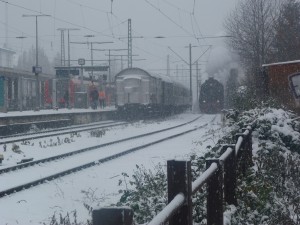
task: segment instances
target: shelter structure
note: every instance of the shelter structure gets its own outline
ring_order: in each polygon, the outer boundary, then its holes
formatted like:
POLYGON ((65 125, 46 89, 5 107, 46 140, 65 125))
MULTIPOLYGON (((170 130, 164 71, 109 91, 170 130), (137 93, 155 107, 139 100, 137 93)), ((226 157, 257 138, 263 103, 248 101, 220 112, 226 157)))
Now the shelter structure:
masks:
POLYGON ((0 48, 0 67, 5 67, 12 68, 13 66, 13 56, 16 52, 12 50, 5 48, 0 48))

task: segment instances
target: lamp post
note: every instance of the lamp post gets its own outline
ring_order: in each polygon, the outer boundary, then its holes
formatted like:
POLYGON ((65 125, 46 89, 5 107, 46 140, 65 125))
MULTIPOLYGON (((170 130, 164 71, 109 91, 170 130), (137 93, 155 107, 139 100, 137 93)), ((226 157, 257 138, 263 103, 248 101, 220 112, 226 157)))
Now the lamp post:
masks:
POLYGON ((42 68, 40 66, 39 68, 38 59, 38 17, 49 17, 50 15, 43 14, 39 14, 37 15, 23 15, 23 17, 35 17, 36 21, 36 64, 33 68, 33 72, 35 73, 36 81, 36 106, 35 110, 37 110, 38 111, 40 107, 40 100, 39 83, 38 74, 42 72, 42 68))
MULTIPOLYGON (((24 79, 21 75, 19 78, 20 85, 18 85, 19 94, 20 93, 24 93, 23 90, 23 79, 24 79)), ((23 109, 23 102, 24 98, 23 95, 19 95, 19 99, 18 97, 19 103, 19 108, 21 112, 23 109)), ((21 45, 21 54, 23 50, 23 39, 28 38, 24 36, 18 36, 14 38, 16 38, 22 40, 21 45)))
POLYGON ((192 91, 192 49, 191 51, 192 47, 190 43, 189 46, 189 60, 190 76, 190 101, 191 105, 193 104, 192 91))

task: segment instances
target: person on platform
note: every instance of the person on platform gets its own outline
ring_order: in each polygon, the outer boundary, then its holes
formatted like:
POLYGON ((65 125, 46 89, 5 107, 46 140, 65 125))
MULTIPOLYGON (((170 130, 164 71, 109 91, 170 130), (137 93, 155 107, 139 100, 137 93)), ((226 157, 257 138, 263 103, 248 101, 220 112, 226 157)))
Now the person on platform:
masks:
POLYGON ((65 106, 65 99, 62 97, 61 97, 58 102, 59 108, 64 108, 65 106))
POLYGON ((105 106, 105 102, 106 98, 105 91, 101 89, 99 92, 99 100, 100 108, 103 108, 104 110, 105 106))
POLYGON ((68 108, 69 108, 69 94, 68 90, 66 90, 63 99, 64 97, 65 107, 68 108))
POLYGON ((91 105, 92 109, 97 109, 98 99, 98 92, 96 88, 97 87, 93 87, 90 93, 91 105))

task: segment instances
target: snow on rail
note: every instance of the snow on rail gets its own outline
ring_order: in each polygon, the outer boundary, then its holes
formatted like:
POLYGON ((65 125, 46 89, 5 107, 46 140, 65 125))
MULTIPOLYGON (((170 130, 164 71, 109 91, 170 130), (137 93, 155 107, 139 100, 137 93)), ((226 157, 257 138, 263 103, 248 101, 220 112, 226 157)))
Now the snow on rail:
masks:
POLYGON ((163 224, 179 209, 183 204, 185 200, 185 197, 183 193, 178 193, 174 198, 163 210, 152 219, 148 225, 159 225, 163 224))
POLYGON ((218 167, 217 163, 212 163, 208 169, 198 178, 192 183, 192 194, 194 194, 208 179, 217 171, 218 167))
MULTIPOLYGON (((242 142, 243 144, 244 137, 242 136, 240 136, 237 141, 235 147, 235 154, 238 155, 238 153, 241 148, 242 142)), ((246 131, 244 131, 243 135, 245 136, 249 135, 250 132, 248 126, 246 131)))
POLYGON ((229 156, 232 152, 234 150, 230 147, 229 146, 226 150, 219 158, 221 161, 225 161, 229 156))

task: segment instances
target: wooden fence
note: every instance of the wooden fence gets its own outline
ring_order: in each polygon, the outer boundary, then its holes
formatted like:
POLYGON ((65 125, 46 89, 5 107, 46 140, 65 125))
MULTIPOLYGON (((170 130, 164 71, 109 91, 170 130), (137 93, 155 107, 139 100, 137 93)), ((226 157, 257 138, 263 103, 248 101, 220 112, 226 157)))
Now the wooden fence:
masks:
MULTIPOLYGON (((247 168, 252 165, 252 137, 251 135, 252 127, 248 125, 242 132, 235 135, 236 144, 223 145, 220 158, 206 160, 206 169, 204 173, 193 182, 191 175, 191 161, 179 161, 171 160, 167 162, 168 196, 168 204, 160 213, 156 215, 148 225, 161 225, 169 222, 169 225, 193 225, 192 214, 192 195, 202 188, 204 184, 207 184, 207 225, 223 225, 223 213, 224 201, 230 204, 237 205, 236 190, 237 177, 240 173, 245 174, 247 168)), ((133 221, 133 211, 129 208, 103 208, 98 210, 93 210, 93 225, 131 225, 133 221)))

